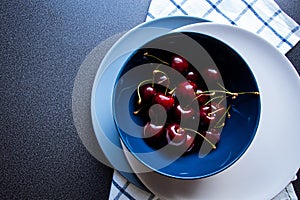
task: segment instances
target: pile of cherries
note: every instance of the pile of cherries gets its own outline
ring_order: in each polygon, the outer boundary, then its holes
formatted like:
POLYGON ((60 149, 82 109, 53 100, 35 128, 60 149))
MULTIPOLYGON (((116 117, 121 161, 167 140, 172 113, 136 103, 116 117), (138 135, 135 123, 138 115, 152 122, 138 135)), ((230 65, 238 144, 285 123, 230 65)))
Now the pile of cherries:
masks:
MULTIPOLYGON (((183 57, 176 55, 170 57, 167 62, 147 52, 143 56, 154 59, 160 63, 168 66, 180 73, 185 79, 173 86, 170 72, 162 71, 158 66, 153 72, 152 80, 146 80, 141 82, 137 88, 136 93, 136 99, 134 100, 135 108, 134 115, 142 118, 145 123, 143 131, 143 137, 149 145, 155 148, 159 148, 168 144, 186 153, 194 151, 200 148, 203 143, 210 145, 211 149, 215 149, 220 139, 222 129, 225 124, 225 120, 230 117, 229 111, 231 106, 226 106, 228 98, 235 99, 238 95, 248 93, 233 93, 227 90, 220 84, 221 78, 218 69, 213 66, 204 68, 199 72, 183 57), (220 87, 208 90, 206 85, 207 81, 211 82, 220 87), (205 83, 202 76, 205 76, 205 83)), ((247 92, 253 94, 258 94, 258 92, 247 92)))

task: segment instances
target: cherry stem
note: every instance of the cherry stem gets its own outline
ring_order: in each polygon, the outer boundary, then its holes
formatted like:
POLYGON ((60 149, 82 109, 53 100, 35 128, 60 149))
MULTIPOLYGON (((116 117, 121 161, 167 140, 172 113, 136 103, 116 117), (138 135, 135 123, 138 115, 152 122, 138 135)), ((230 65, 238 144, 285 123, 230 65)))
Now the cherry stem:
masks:
POLYGON ((229 97, 227 96, 223 98, 216 104, 219 105, 227 98, 229 97))
POLYGON ((148 53, 149 52, 146 52, 142 55, 146 56, 151 57, 159 61, 164 64, 168 65, 169 67, 169 63, 165 62, 167 61, 164 61, 157 57, 148 53))
POLYGON ((138 104, 141 104, 142 100, 140 93, 140 88, 142 85, 143 84, 147 82, 151 82, 153 80, 150 79, 146 79, 148 80, 145 80, 139 83, 137 90, 138 98, 138 104))
POLYGON ((183 128, 184 130, 191 131, 199 135, 207 142, 211 145, 213 149, 216 149, 216 146, 208 139, 202 134, 192 129, 187 128, 183 128))
POLYGON ((141 111, 143 107, 140 108, 132 113, 135 115, 136 115, 141 111))
POLYGON ((203 105, 208 105, 208 104, 216 99, 223 98, 224 100, 224 96, 220 95, 221 96, 217 96, 212 98, 203 105))
POLYGON ((175 88, 168 92, 168 94, 172 95, 176 89, 176 86, 175 88))
POLYGON ((156 73, 161 73, 167 77, 168 82, 167 86, 165 90, 165 93, 164 94, 166 95, 170 84, 170 80, 167 74, 164 72, 160 70, 157 69, 153 71, 153 83, 154 81, 154 77, 156 73))
POLYGON ((224 109, 225 108, 220 108, 212 112, 208 113, 208 116, 212 116, 211 115, 216 113, 224 109))
POLYGON ((243 94, 253 94, 258 95, 261 93, 257 92, 232 92, 225 90, 208 90, 210 91, 206 91, 196 92, 196 94, 202 94, 213 93, 210 95, 214 95, 214 93, 222 93, 229 94, 229 95, 237 97, 238 95, 243 94))
POLYGON ((225 123, 222 123, 221 126, 218 126, 221 121, 225 118, 231 107, 231 105, 229 105, 225 112, 217 122, 215 126, 215 128, 221 127, 225 125, 225 123))
POLYGON ((222 123, 221 125, 213 127, 216 128, 221 128, 225 126, 225 123, 222 123))
POLYGON ((197 93, 196 91, 196 95, 199 94, 199 95, 194 98, 193 101, 197 99, 202 96, 211 96, 215 95, 215 92, 210 93, 212 94, 205 93, 201 93, 203 92, 197 93))
POLYGON ((158 65, 153 72, 152 81, 152 87, 154 87, 154 81, 155 83, 154 75, 154 71, 159 69, 159 67, 163 64, 158 64, 158 65))
POLYGON ((220 87, 224 90, 229 92, 225 87, 218 82, 217 83, 219 86, 220 87))
POLYGON ((228 119, 229 117, 230 119, 231 115, 228 111, 227 116, 228 119))

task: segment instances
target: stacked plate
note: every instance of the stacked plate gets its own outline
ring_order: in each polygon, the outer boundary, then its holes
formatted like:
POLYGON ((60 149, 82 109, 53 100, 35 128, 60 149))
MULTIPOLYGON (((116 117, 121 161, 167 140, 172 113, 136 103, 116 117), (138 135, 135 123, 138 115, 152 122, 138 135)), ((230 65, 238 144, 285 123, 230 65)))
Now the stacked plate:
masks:
POLYGON ((296 71, 289 61, 269 43, 252 33, 236 27, 212 23, 201 19, 186 16, 164 18, 145 23, 131 30, 118 40, 108 52, 102 61, 94 81, 91 102, 91 111, 93 126, 99 144, 108 161, 116 169, 131 182, 141 188, 149 190, 162 199, 270 199, 280 192, 291 180, 298 170, 300 165, 300 158, 297 154, 300 150, 298 143, 300 126, 297 115, 300 111, 298 104, 300 96, 297 92, 300 88, 300 80, 296 71), (188 179, 173 178, 157 172, 138 160, 132 153, 126 142, 121 140, 115 123, 113 106, 115 85, 119 78, 119 74, 122 70, 124 65, 136 50, 148 42, 163 35, 180 32, 200 33, 221 41, 237 52, 248 65, 256 81, 260 94, 260 114, 255 136, 245 152, 227 167, 215 174, 205 177, 188 179))

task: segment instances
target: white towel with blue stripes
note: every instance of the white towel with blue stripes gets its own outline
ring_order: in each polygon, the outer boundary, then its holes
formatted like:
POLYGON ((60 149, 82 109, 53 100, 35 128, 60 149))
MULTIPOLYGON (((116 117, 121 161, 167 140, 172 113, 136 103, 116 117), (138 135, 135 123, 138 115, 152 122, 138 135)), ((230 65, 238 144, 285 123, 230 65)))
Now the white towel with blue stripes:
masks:
POLYGON ((300 26, 284 12, 280 8, 274 1, 270 0, 152 0, 149 9, 146 20, 147 21, 161 17, 179 15, 188 15, 197 17, 220 23, 236 25, 249 31, 256 33, 279 49, 280 52, 284 54, 288 52, 300 39, 300 26))

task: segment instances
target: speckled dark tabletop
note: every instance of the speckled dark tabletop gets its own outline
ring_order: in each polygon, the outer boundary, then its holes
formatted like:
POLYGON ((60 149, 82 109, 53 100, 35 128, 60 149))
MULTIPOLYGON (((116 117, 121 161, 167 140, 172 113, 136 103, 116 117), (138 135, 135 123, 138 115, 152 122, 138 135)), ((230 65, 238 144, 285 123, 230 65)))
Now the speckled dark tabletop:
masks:
MULTIPOLYGON (((89 52, 102 41, 110 36, 132 28, 145 20, 146 15, 150 0, 140 0, 120 1, 116 0, 98 1, 94 0, 82 1, 74 1, 70 0, 62 1, 44 1, 2 0, 0 4, 0 114, 0 199, 108 199, 113 170, 100 163, 90 155, 81 142, 74 125, 72 114, 72 91, 75 77, 80 66, 89 52)), ((300 0, 276 0, 283 10, 300 24, 300 0)), ((287 54, 287 56, 300 73, 300 43, 287 54)), ((294 186, 300 198, 300 181, 296 180, 294 186)))

